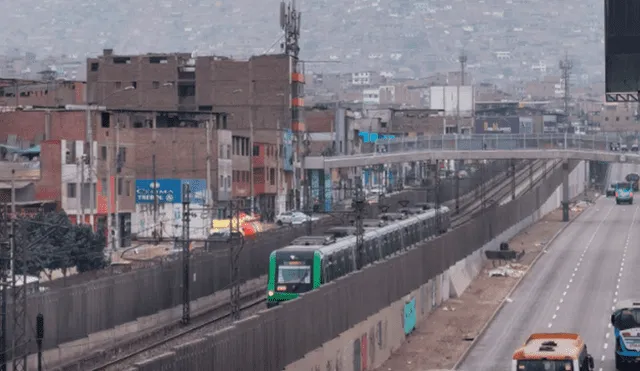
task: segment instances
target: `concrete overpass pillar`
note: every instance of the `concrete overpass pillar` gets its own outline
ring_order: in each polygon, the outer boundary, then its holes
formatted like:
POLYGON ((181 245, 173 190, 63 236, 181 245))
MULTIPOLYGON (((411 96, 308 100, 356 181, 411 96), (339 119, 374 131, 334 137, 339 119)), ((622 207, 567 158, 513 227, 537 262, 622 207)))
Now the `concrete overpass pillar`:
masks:
POLYGON ((563 173, 563 199, 562 203, 563 213, 563 221, 568 223, 569 219, 569 198, 570 200, 569 191, 569 164, 568 160, 564 160, 562 165, 563 173))

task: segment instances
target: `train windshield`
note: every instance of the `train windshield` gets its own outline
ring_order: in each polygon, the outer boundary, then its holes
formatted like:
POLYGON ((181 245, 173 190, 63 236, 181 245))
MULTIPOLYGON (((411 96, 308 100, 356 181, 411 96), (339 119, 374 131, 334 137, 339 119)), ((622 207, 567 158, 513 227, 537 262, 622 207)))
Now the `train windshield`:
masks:
POLYGON ((615 328, 621 331, 626 330, 633 328, 640 328, 640 308, 633 309, 624 309, 614 314, 614 323, 615 328))
POLYGON ((521 361, 518 361, 518 365, 517 370, 520 371, 573 371, 573 362, 565 360, 525 360, 521 361))
POLYGON ((307 265, 280 265, 278 269, 278 283, 283 284, 311 284, 311 266, 307 265))

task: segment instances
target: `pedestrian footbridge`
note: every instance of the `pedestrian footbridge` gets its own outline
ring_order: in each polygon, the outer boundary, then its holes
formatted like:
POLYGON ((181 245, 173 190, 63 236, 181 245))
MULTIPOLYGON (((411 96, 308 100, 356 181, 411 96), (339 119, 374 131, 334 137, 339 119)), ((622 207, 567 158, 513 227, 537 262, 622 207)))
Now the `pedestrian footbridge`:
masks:
POLYGON ((305 169, 322 169, 327 170, 335 168, 363 167, 381 164, 403 163, 418 161, 453 160, 476 160, 523 159, 547 159, 580 160, 640 164, 640 155, 636 152, 626 152, 614 151, 620 141, 616 135, 585 135, 563 134, 541 135, 524 134, 516 135, 495 134, 491 135, 457 135, 425 136, 410 138, 399 138, 378 141, 367 148, 367 153, 345 156, 307 156, 304 163, 305 169))

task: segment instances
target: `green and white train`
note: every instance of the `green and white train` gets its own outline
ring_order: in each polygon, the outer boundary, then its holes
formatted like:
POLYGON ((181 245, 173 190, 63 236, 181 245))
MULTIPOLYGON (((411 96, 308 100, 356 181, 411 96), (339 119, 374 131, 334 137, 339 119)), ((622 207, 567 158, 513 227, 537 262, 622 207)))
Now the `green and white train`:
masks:
MULTIPOLYGON (((283 301, 294 299, 302 293, 315 289, 326 283, 348 274, 356 270, 357 251, 356 244, 355 227, 338 227, 328 231, 324 236, 313 236, 298 238, 291 245, 273 251, 270 256, 267 293, 267 306, 272 307, 283 301)), ((380 220, 371 221, 365 224, 364 244, 366 264, 370 264, 406 249, 419 242, 446 232, 450 226, 450 209, 443 206, 438 211, 441 223, 439 229, 436 220, 437 213, 435 209, 417 211, 414 207, 412 213, 401 219, 388 222, 380 220)))

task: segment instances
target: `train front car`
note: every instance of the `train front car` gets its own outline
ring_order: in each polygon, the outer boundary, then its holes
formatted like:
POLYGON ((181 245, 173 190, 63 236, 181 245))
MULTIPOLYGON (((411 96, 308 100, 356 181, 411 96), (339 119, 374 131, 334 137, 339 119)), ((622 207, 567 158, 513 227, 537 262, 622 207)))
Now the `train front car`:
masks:
POLYGON ((321 258, 315 252, 317 247, 311 246, 289 246, 272 252, 270 256, 267 292, 267 307, 270 308, 279 304, 280 302, 296 298, 302 293, 313 290, 319 286, 321 281, 321 258))

